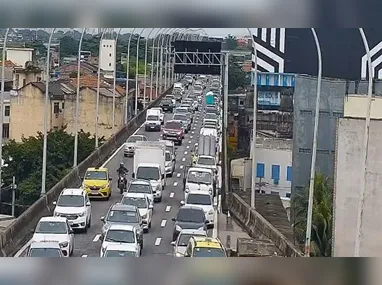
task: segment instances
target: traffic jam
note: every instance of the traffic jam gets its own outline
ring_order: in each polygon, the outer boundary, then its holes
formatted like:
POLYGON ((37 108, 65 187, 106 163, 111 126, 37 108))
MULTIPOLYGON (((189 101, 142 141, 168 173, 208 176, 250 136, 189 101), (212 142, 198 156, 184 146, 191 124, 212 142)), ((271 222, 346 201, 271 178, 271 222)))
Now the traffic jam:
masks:
POLYGON ((163 98, 158 106, 147 110, 145 122, 137 132, 130 136, 122 147, 113 155, 114 159, 100 167, 87 168, 80 187, 71 189, 63 189, 54 205, 53 215, 44 217, 39 220, 23 256, 30 257, 62 257, 77 256, 80 241, 87 242, 85 238, 95 231, 93 227, 98 226, 93 241, 96 246, 96 253, 92 255, 83 250, 83 257, 91 256, 106 257, 137 257, 149 255, 154 251, 147 241, 146 235, 153 231, 162 233, 162 238, 155 237, 153 243, 158 246, 168 235, 168 255, 176 257, 227 257, 226 250, 216 234, 217 212, 220 183, 222 115, 222 85, 220 76, 198 75, 185 75, 181 81, 174 84, 172 92, 163 98), (180 195, 179 202, 173 205, 174 215, 166 221, 162 216, 171 206, 163 205, 165 199, 173 198, 175 194, 180 195), (191 157, 187 160, 178 156, 184 153, 191 157))

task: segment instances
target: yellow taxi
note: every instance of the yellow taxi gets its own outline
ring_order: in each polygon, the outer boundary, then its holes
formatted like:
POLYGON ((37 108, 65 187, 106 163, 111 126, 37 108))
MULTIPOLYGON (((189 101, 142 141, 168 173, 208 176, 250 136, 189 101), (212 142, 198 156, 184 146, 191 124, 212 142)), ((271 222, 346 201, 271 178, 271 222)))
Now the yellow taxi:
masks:
POLYGON ((208 237, 193 236, 189 240, 184 257, 227 257, 227 254, 225 249, 219 239, 208 237))
POLYGON ((112 187, 111 182, 112 179, 110 178, 108 168, 101 168, 95 167, 93 168, 88 168, 83 179, 83 183, 82 185, 83 189, 88 193, 89 198, 94 198, 109 199, 111 195, 111 191, 112 187))

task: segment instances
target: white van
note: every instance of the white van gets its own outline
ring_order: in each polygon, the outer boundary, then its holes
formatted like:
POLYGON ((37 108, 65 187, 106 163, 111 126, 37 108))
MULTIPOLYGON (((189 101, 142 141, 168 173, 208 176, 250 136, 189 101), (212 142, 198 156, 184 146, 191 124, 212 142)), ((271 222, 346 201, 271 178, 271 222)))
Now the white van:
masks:
POLYGON ((161 131, 161 114, 159 110, 157 109, 149 109, 146 114, 145 131, 161 131))

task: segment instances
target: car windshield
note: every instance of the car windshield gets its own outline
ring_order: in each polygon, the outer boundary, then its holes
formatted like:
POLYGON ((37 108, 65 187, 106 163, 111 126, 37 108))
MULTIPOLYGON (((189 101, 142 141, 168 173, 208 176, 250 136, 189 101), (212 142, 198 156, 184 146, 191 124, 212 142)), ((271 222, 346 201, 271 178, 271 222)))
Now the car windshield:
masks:
POLYGON ((87 171, 85 175, 85 180, 107 180, 107 172, 105 171, 87 171))
POLYGON ((174 120, 186 121, 187 120, 187 116, 182 114, 175 114, 173 117, 174 120))
POLYGON ((35 233, 42 234, 67 234, 68 232, 67 225, 65 222, 43 221, 44 222, 40 222, 37 226, 35 233))
POLYGON ((166 123, 164 128, 167 129, 172 129, 177 130, 181 129, 181 126, 179 122, 168 122, 166 123))
POLYGON ((133 231, 125 230, 117 230, 111 229, 113 230, 108 230, 106 234, 105 239, 104 241, 108 242, 112 242, 131 243, 135 243, 135 235, 133 231))
POLYGON ((121 203, 125 205, 129 205, 136 206, 138 208, 143 209, 148 207, 147 204, 147 200, 144 198, 126 197, 124 197, 121 202, 121 203))
POLYGON ((194 236, 199 237, 204 237, 207 235, 195 234, 181 234, 179 238, 178 244, 176 245, 181 246, 187 246, 190 238, 194 236))
POLYGON ((217 115, 214 113, 206 113, 204 119, 211 119, 216 120, 217 119, 217 115))
POLYGON ((202 247, 204 248, 196 247, 194 249, 193 257, 226 257, 224 250, 217 248, 208 248, 202 247))
POLYGON ((197 205, 212 205, 212 203, 210 195, 202 194, 192 194, 194 193, 190 194, 187 197, 186 203, 188 204, 197 205))
POLYGON ((130 186, 127 192, 132 193, 140 193, 151 194, 151 186, 147 184, 143 184, 133 183, 134 184, 130 184, 130 186))
POLYGON ((164 99, 166 100, 162 100, 161 103, 164 104, 171 104, 172 103, 171 99, 164 99))
POLYGON ((209 113, 217 114, 217 112, 218 114, 217 109, 213 108, 209 108, 207 109, 206 107, 206 112, 209 113))
POLYGON ((188 113, 188 109, 185 109, 189 107, 183 107, 185 108, 179 108, 175 109, 175 113, 177 114, 181 114, 188 113))
POLYGON ((83 196, 81 195, 61 195, 58 200, 57 202, 57 206, 64 207, 83 207, 85 203, 85 200, 83 196))
POLYGON ((194 183, 211 184, 212 177, 211 174, 206 172, 190 171, 188 175, 188 177, 187 181, 190 183, 194 183))
POLYGON ((177 218, 176 220, 181 222, 200 223, 204 223, 205 216, 203 210, 201 209, 195 209, 185 208, 181 208, 178 213, 177 218))
POLYGON ((199 156, 198 161, 197 163, 202 165, 206 165, 213 166, 215 165, 215 162, 213 158, 209 157, 200 157, 199 156))
POLYGON ((166 95, 166 97, 164 98, 171 100, 171 102, 174 98, 174 95, 166 95))
POLYGON ((143 137, 139 136, 131 136, 127 141, 127 142, 132 143, 134 143, 138 141, 143 141, 143 137))
POLYGON ((136 178, 139 179, 153 180, 157 180, 160 178, 158 168, 154 167, 146 167, 140 166, 137 171, 136 178))
POLYGON ((166 152, 165 157, 166 162, 167 161, 171 161, 172 159, 171 158, 171 154, 168 152, 166 152))
POLYGON ((56 248, 32 248, 29 253, 29 257, 62 257, 62 255, 60 249, 56 248))
POLYGON ((115 211, 116 210, 111 210, 108 215, 107 219, 106 220, 110 222, 117 223, 138 223, 138 217, 136 212, 128 211, 123 211, 119 210, 115 211))
POLYGON ((132 251, 128 251, 112 250, 107 250, 105 254, 105 257, 135 257, 136 255, 136 253, 132 251))
POLYGON ((147 121, 158 121, 159 119, 159 117, 154 115, 150 115, 148 116, 147 117, 147 121))

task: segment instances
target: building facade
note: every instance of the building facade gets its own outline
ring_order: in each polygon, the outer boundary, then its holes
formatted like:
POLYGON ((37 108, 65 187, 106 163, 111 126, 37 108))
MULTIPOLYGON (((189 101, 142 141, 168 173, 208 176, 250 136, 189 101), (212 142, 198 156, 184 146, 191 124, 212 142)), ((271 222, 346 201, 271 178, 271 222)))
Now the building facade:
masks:
POLYGON ((25 68, 27 62, 33 61, 33 55, 34 49, 32 48, 7 48, 6 51, 6 60, 9 60, 16 64, 17 66, 21 66, 25 68))
POLYGON ((113 74, 115 70, 116 66, 116 42, 115 40, 107 39, 103 39, 100 46, 100 66, 101 68, 104 72, 104 76, 107 78, 113 78, 113 74))

